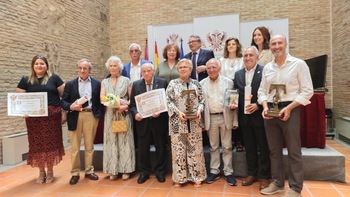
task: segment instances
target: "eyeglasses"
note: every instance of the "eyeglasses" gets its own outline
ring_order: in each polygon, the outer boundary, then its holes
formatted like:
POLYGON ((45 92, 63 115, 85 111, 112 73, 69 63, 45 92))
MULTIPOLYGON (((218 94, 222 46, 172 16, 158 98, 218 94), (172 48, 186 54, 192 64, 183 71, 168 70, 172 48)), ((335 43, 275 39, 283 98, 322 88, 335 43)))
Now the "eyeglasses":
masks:
POLYGON ((190 68, 187 66, 181 66, 177 68, 180 69, 178 70, 190 68))
POLYGON ((193 41, 189 41, 188 44, 192 44, 196 42, 198 42, 198 40, 191 40, 193 41))
POLYGON ((132 53, 136 53, 140 51, 141 50, 135 49, 137 50, 131 50, 128 52, 132 53))

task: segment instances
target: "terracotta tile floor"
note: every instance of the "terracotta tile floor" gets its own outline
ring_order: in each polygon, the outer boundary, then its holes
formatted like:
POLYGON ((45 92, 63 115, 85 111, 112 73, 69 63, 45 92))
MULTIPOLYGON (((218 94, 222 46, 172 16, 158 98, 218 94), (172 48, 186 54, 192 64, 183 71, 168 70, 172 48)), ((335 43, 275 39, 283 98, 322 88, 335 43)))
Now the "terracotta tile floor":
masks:
MULTIPOLYGON (((253 184, 252 186, 244 187, 240 185, 241 181, 237 179, 239 186, 233 187, 228 185, 223 177, 212 184, 203 184, 201 188, 195 188, 192 184, 188 184, 180 188, 176 188, 172 186, 171 175, 168 175, 165 183, 158 183, 153 174, 148 181, 143 184, 137 184, 138 173, 134 173, 129 181, 122 181, 120 178, 115 181, 109 181, 107 175, 100 171, 96 172, 101 178, 97 181, 91 181, 83 178, 83 172, 81 172, 81 178, 78 184, 74 185, 69 185, 70 175, 70 164, 69 149, 66 149, 66 155, 62 162, 54 168, 54 173, 56 178, 54 182, 50 184, 36 184, 35 181, 38 174, 37 169, 23 164, 14 167, 0 173, 0 196, 18 196, 23 197, 28 196, 43 197, 49 196, 70 197, 117 196, 134 197, 138 196, 149 197, 232 197, 262 196, 259 192, 258 183, 253 184)), ((346 156, 346 183, 315 181, 304 181, 304 188, 302 192, 302 197, 343 197, 350 196, 350 147, 345 145, 337 141, 328 139, 327 142, 328 145, 337 150, 346 156)), ((281 194, 271 196, 283 196, 281 194)), ((289 190, 286 188, 285 194, 289 190)))

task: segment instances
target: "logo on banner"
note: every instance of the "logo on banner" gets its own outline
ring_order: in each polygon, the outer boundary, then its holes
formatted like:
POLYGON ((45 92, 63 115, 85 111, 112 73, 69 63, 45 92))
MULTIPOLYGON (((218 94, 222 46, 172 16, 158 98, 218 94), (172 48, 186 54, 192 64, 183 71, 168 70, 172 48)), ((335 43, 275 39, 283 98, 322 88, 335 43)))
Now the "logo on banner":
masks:
POLYGON ((179 37, 179 35, 174 33, 172 34, 170 34, 168 39, 167 37, 167 43, 170 44, 177 44, 179 37))
POLYGON ((222 51, 224 47, 225 40, 227 39, 227 33, 224 31, 221 32, 217 30, 213 31, 215 32, 209 33, 207 34, 206 39, 209 44, 209 46, 214 52, 217 51, 222 51))

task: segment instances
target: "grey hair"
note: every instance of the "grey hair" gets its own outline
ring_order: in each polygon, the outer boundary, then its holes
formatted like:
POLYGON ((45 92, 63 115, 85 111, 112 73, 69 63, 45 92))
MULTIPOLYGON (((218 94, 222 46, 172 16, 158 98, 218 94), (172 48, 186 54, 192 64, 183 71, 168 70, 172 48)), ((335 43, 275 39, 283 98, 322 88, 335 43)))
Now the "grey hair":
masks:
POLYGON ((106 62, 105 65, 107 69, 109 68, 109 64, 112 62, 114 62, 119 66, 120 70, 119 69, 120 74, 121 74, 124 67, 123 63, 119 57, 117 56, 110 56, 106 62))
POLYGON ((132 47, 138 47, 136 48, 140 51, 142 51, 141 46, 140 45, 136 43, 132 43, 131 45, 130 43, 129 49, 130 51, 132 47))
POLYGON ((91 62, 89 62, 91 61, 85 58, 83 58, 79 60, 76 65, 77 65, 77 68, 79 64, 83 62, 87 62, 89 66, 90 70, 92 70, 93 66, 91 62))
POLYGON ((217 67, 221 68, 221 63, 218 59, 214 58, 211 58, 211 59, 207 61, 206 66, 207 68, 210 62, 214 62, 219 66, 217 67))
POLYGON ((243 56, 248 49, 253 49, 255 52, 257 56, 259 56, 259 52, 257 48, 256 47, 252 45, 253 46, 249 46, 244 50, 243 54, 243 56))
POLYGON ((147 62, 143 64, 142 63, 141 69, 141 71, 143 67, 150 65, 152 70, 154 70, 154 65, 152 63, 148 62, 147 62))
POLYGON ((198 42, 202 42, 201 39, 202 38, 198 35, 190 35, 190 39, 191 37, 196 38, 196 39, 198 42))

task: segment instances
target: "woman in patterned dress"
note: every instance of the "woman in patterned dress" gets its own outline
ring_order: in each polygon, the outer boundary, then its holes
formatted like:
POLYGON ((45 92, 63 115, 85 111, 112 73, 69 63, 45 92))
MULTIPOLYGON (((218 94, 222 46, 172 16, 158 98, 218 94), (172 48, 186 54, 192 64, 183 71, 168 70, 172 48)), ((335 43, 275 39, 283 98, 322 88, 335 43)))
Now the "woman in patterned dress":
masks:
POLYGON ((202 129, 200 126, 201 113, 204 109, 204 100, 201 87, 198 81, 191 79, 190 77, 193 66, 191 61, 187 59, 183 59, 179 61, 178 66, 179 78, 170 81, 166 91, 167 93, 168 110, 169 118, 169 134, 171 138, 172 158, 172 179, 174 182, 174 186, 179 187, 188 181, 193 182, 195 187, 201 187, 201 182, 205 180, 207 175, 205 165, 202 138, 202 129), (187 107, 188 112, 192 109, 192 111, 195 115, 195 118, 186 118, 185 111, 186 111, 186 103, 190 102, 192 107, 187 107), (191 94, 184 95, 182 90, 190 90, 191 94))
POLYGON ((107 107, 106 110, 104 120, 104 139, 103 162, 103 172, 110 174, 110 180, 116 180, 118 173, 122 173, 122 180, 128 180, 130 175, 135 169, 135 161, 134 140, 131 120, 128 114, 129 97, 131 88, 131 83, 130 79, 120 75, 122 74, 123 64, 119 57, 115 56, 111 56, 105 64, 111 75, 109 78, 102 80, 101 87, 101 91, 100 95, 101 99, 108 94, 113 94, 120 97, 120 108, 111 108, 107 107), (127 132, 119 132, 115 133, 111 131, 111 124, 116 114, 122 115, 125 117, 127 125, 127 132))
POLYGON ((31 72, 29 76, 23 76, 18 85, 16 91, 20 93, 29 92, 47 92, 48 98, 48 117, 30 117, 27 115, 24 116, 26 124, 29 144, 29 150, 27 164, 39 168, 39 176, 36 181, 38 184, 54 182, 53 166, 57 165, 65 154, 64 151, 62 135, 62 122, 61 102, 60 97, 62 96, 64 88, 64 83, 60 77, 56 74, 51 73, 50 71, 48 62, 45 56, 41 55, 37 55, 32 59, 31 68, 31 72), (44 171, 46 167, 48 171, 44 171))

